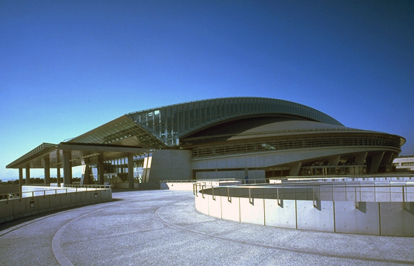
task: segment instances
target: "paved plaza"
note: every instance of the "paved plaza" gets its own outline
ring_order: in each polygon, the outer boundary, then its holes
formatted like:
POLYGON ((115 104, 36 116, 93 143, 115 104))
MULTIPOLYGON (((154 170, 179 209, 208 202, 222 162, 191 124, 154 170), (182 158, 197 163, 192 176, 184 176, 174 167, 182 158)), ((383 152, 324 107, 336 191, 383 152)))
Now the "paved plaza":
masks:
POLYGON ((191 192, 161 190, 153 191, 135 191, 113 192, 113 202, 91 205, 27 218, 0 225, 0 265, 162 265, 402 265, 414 265, 414 238, 353 235, 316 232, 286 229, 226 221, 203 215, 197 212, 194 207, 194 197, 191 192))

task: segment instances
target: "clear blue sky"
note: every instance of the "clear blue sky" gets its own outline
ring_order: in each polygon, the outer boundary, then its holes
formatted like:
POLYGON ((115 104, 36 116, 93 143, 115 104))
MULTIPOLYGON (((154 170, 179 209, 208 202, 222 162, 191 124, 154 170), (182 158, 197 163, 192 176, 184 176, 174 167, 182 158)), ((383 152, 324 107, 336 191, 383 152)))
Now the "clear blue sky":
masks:
MULTIPOLYGON (((252 96, 276 98, 300 103, 327 113, 348 127, 373 130, 400 135, 407 139, 402 154, 414 154, 414 1, 293 1, 261 1, 225 0, 209 1, 155 1, 24 1, 0 0, 0 179, 18 178, 18 171, 4 168, 7 164, 44 142, 58 143, 86 132, 126 113, 182 102, 219 97, 252 96)), ((43 175, 43 171, 31 171, 34 177, 43 175)))

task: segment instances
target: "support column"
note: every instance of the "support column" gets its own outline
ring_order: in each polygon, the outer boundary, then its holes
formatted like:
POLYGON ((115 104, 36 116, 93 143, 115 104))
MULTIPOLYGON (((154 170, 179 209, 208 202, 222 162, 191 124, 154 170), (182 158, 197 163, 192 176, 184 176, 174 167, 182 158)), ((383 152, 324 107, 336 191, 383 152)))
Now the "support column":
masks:
POLYGON ((44 184, 46 185, 50 185, 50 160, 49 155, 47 155, 43 158, 44 164, 44 184))
POLYGON ((387 165, 391 165, 393 160, 393 152, 386 152, 383 157, 383 164, 387 165))
POLYGON ((364 165, 366 157, 368 153, 366 152, 362 152, 364 153, 361 153, 355 157, 355 163, 358 165, 364 165))
MULTIPOLYGON (((340 156, 339 155, 337 156, 333 156, 329 158, 328 163, 329 166, 337 166, 340 160, 340 156)), ((336 173, 336 168, 330 167, 328 169, 328 174, 331 175, 335 175, 336 173)))
POLYGON ((71 161, 70 163, 71 157, 71 151, 63 151, 63 165, 64 185, 72 184, 72 176, 71 161))
POLYGON ((144 158, 144 166, 143 179, 143 183, 148 183, 149 181, 150 176, 150 172, 152 161, 152 156, 149 152, 144 158))
POLYGON ((23 168, 21 167, 19 167, 19 197, 22 198, 22 194, 23 178, 23 168))
POLYGON ((373 155, 371 164, 370 173, 377 173, 381 162, 383 158, 385 152, 381 152, 374 155, 373 155))
POLYGON ((30 183, 30 164, 27 164, 26 167, 26 185, 29 185, 30 183))
POLYGON ((133 165, 134 167, 133 154, 131 153, 129 154, 128 155, 128 173, 129 189, 134 189, 134 170, 133 165))
POLYGON ((81 185, 83 185, 92 184, 90 174, 91 176, 91 168, 89 164, 84 164, 86 165, 83 165, 81 181, 81 185))
POLYGON ((300 162, 295 164, 290 166, 289 176, 290 175, 291 176, 297 176, 299 175, 302 163, 300 162))
POLYGON ((363 174, 363 167, 365 163, 365 162, 368 152, 364 152, 359 154, 355 157, 355 162, 358 166, 357 170, 356 170, 355 174, 363 174))
POLYGON ((61 187, 61 182, 60 167, 60 152, 61 151, 57 150, 57 166, 56 164, 57 172, 57 186, 60 187, 61 187))
POLYGON ((103 185, 104 183, 104 168, 103 155, 101 152, 98 156, 98 184, 99 184, 103 185))
POLYGON ((61 176, 60 169, 60 165, 57 165, 57 186, 60 187, 61 187, 61 176))
POLYGON ((392 170, 392 164, 394 157, 394 153, 392 152, 386 152, 383 157, 382 163, 386 165, 386 172, 391 172, 392 170))

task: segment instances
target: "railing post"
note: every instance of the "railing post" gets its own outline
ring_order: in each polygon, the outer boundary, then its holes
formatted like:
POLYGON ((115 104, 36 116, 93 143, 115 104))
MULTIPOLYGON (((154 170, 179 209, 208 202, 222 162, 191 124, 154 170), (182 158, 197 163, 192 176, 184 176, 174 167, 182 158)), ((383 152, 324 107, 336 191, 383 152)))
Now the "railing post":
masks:
POLYGON ((231 202, 231 199, 229 191, 229 187, 227 187, 227 190, 228 194, 227 192, 228 196, 227 194, 228 198, 228 202, 231 202))
POLYGON ((248 189, 249 193, 249 203, 252 204, 253 204, 253 201, 251 197, 251 188, 248 189))
POLYGON ((313 205, 316 209, 317 205, 316 203, 315 205, 315 190, 314 192, 315 188, 311 188, 313 189, 312 196, 313 194, 313 205))
POLYGON ((278 206, 281 206, 281 201, 279 193, 279 188, 277 188, 277 202, 278 206))
POLYGON ((404 186, 402 186, 402 206, 404 210, 405 208, 405 199, 404 186))
POLYGON ((355 187, 355 206, 358 210, 359 208, 359 202, 357 201, 357 197, 356 188, 358 187, 355 187))

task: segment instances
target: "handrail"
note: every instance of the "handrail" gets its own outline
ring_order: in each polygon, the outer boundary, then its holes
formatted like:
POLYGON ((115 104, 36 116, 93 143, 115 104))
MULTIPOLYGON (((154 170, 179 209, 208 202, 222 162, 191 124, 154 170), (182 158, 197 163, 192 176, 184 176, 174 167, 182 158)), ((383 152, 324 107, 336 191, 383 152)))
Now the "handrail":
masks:
MULTIPOLYGON (((96 187, 88 186, 83 187, 77 186, 71 186, 64 188, 55 188, 51 187, 50 189, 37 190, 29 191, 22 191, 21 196, 12 198, 8 197, 5 198, 7 201, 12 200, 31 197, 31 198, 36 197, 50 195, 64 194, 73 193, 79 193, 91 191, 105 190, 110 189, 110 186, 104 185, 100 186, 94 186, 96 187)), ((1 195, 9 195, 13 194, 14 195, 13 193, 7 193, 5 194, 0 194, 1 195)))
POLYGON ((205 194, 210 194, 215 201, 216 196, 227 196, 228 201, 231 202, 232 194, 237 195, 243 198, 248 198, 250 203, 253 204, 253 198, 275 198, 281 207, 283 199, 293 199, 312 200, 314 207, 318 207, 318 202, 322 200, 337 201, 355 201, 355 205, 358 209, 360 202, 397 202, 401 201, 405 207, 405 202, 410 202, 414 201, 414 182, 379 182, 375 183, 371 182, 353 182, 347 183, 339 182, 321 183, 307 183, 299 182, 299 183, 256 185, 225 186, 221 187, 213 187, 207 190, 204 184, 196 184, 198 193, 198 186, 200 186, 203 199, 205 194), (239 190, 242 192, 235 194, 230 192, 230 188, 233 190, 239 190), (256 193, 257 189, 262 189, 261 194, 256 193), (385 198, 389 195, 389 199, 385 198), (268 193, 270 189, 272 192, 268 193))
POLYGON ((97 184, 85 185, 69 184, 65 184, 64 187, 79 188, 100 188, 109 189, 113 186, 111 185, 105 185, 97 184))
POLYGON ((224 182, 229 181, 240 182, 240 184, 259 184, 270 183, 273 181, 281 181, 282 183, 299 181, 308 182, 314 182, 318 181, 329 182, 335 182, 329 180, 333 180, 357 182, 364 181, 379 181, 379 182, 392 180, 395 179, 398 181, 406 179, 410 180, 414 182, 414 174, 401 174, 396 173, 392 174, 386 174, 388 175, 380 174, 354 175, 333 175, 311 176, 293 176, 283 177, 261 178, 256 179, 230 178, 208 179, 186 180, 161 180, 160 183, 208 183, 212 184, 214 182, 224 182), (385 180, 378 180, 383 179, 385 180))

